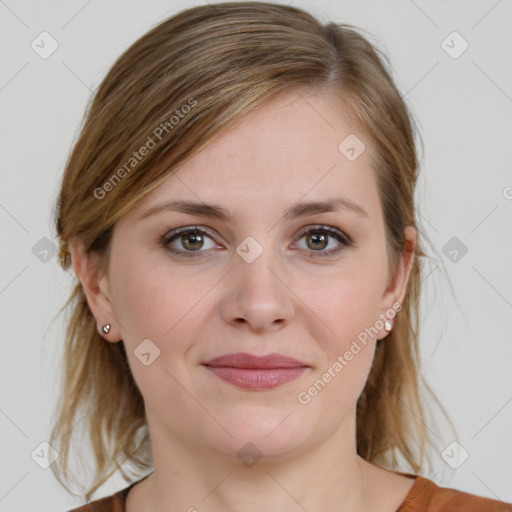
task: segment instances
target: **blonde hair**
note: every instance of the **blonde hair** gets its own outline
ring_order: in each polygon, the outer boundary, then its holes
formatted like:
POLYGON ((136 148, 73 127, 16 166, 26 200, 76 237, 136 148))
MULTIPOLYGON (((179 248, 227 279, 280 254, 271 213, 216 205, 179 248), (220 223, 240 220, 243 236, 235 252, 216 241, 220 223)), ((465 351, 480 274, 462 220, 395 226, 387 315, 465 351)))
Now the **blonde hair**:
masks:
MULTIPOLYGON (((107 74, 88 107, 81 131, 67 162, 56 207, 56 227, 60 243, 59 262, 64 269, 71 267, 69 240, 79 238, 87 251, 106 257, 114 223, 188 159, 253 110, 280 93, 292 90, 318 91, 334 93, 352 121, 368 138, 374 150, 374 162, 384 217, 390 264, 393 271, 405 250, 404 227, 414 226, 419 234, 407 292, 392 332, 377 347, 370 375, 357 404, 357 454, 371 463, 396 468, 400 456, 415 473, 420 471, 429 439, 425 427, 425 413, 420 397, 421 376, 418 358, 420 279, 423 251, 421 231, 415 220, 414 194, 418 165, 412 117, 386 66, 387 58, 353 27, 347 24, 321 23, 309 14, 295 7, 261 2, 217 3, 188 9, 158 24, 124 52, 107 74), (149 138, 155 143, 141 159, 133 160, 135 150, 150 145, 149 138)), ((126 480, 139 479, 153 467, 143 399, 130 371, 123 343, 108 343, 100 336, 81 285, 78 281, 67 303, 69 317, 64 354, 64 370, 60 400, 49 443, 61 453, 51 468, 61 484, 71 492, 63 477, 70 481, 69 453, 77 423, 86 430, 94 455, 93 483, 85 493, 86 500, 119 469, 126 480)))

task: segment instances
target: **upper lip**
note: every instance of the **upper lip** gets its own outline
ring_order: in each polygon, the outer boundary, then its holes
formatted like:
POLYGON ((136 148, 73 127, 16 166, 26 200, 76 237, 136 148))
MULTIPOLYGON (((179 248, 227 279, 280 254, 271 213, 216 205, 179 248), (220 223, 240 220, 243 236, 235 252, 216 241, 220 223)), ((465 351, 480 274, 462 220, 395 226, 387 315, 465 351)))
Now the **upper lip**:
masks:
POLYGON ((207 361, 202 365, 218 367, 226 367, 254 369, 295 368, 309 366, 302 362, 291 357, 275 353, 262 356, 241 352, 224 355, 207 361))

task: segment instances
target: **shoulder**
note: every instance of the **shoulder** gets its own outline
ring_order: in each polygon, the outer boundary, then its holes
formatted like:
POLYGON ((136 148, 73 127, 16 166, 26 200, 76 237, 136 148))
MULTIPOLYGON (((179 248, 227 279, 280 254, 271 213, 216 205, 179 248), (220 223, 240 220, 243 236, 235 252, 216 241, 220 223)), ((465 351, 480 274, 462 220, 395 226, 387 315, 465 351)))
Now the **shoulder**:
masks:
POLYGON ((483 497, 449 488, 441 487, 436 484, 433 481, 417 475, 416 480, 407 497, 397 512, 457 512, 462 510, 465 512, 512 512, 512 504, 483 497))
POLYGON ((87 503, 87 504, 71 510, 67 512, 125 512, 126 495, 130 489, 134 484, 133 484, 109 496, 87 503))
POLYGON ((123 489, 109 496, 95 500, 77 508, 73 509, 67 512, 126 512, 126 501, 129 491, 137 484, 147 479, 151 474, 144 476, 141 480, 133 482, 123 489))

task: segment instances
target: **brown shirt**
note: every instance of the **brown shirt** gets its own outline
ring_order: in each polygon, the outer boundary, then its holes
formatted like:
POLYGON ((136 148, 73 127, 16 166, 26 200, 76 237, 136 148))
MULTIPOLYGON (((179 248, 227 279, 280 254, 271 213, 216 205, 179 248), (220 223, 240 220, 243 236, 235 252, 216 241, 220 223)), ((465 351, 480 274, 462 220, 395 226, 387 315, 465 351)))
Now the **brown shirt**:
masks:
MULTIPOLYGON (((452 489, 437 486, 434 482, 423 477, 401 472, 405 476, 415 478, 415 482, 408 495, 396 512, 512 512, 512 504, 477 496, 452 489)), ((93 501, 86 505, 74 509, 68 512, 126 512, 125 505, 127 493, 138 482, 134 483, 122 490, 110 496, 93 501)))

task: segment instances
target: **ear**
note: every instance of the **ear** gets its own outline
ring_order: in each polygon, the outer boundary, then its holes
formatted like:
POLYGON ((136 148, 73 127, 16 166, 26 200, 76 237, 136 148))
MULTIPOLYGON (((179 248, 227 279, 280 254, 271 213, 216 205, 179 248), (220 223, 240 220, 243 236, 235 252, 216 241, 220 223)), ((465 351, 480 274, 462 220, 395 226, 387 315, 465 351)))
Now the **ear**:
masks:
POLYGON ((72 259, 73 268, 77 277, 81 284, 87 299, 88 304, 91 311, 96 320, 97 325, 97 329, 101 336, 110 342, 115 342, 121 340, 121 335, 119 327, 115 317, 114 310, 110 299, 109 284, 106 270, 103 266, 101 257, 96 253, 89 253, 85 252, 83 245, 80 241, 70 241, 69 246, 72 259), (107 334, 101 329, 107 324, 111 326, 107 334))
MULTIPOLYGON (((392 327, 394 314, 398 314, 399 309, 398 306, 402 304, 406 293, 409 279, 415 256, 415 251, 417 240, 417 234, 416 229, 412 226, 407 226, 404 231, 406 246, 404 252, 401 254, 395 274, 391 276, 381 301, 380 317, 383 321, 389 319, 392 327)), ((377 339, 382 339, 390 333, 384 329, 377 339)))

